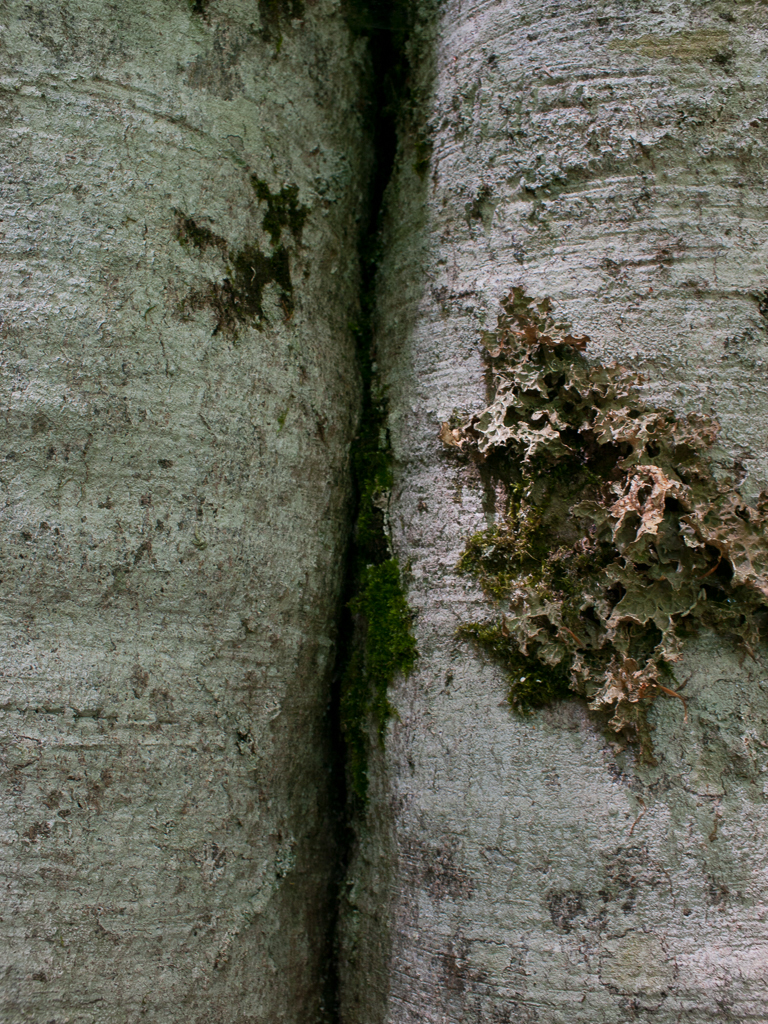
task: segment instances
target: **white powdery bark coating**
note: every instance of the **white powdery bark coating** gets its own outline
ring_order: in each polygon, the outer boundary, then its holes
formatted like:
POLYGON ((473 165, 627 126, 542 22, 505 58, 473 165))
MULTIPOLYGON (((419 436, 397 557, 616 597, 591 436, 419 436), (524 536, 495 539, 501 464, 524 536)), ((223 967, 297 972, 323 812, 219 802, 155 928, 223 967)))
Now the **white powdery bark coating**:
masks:
POLYGON ((768 1021, 768 817, 765 800, 768 757, 768 673, 764 653, 751 660, 714 636, 690 645, 677 673, 687 683, 688 719, 679 700, 659 700, 653 712, 658 768, 642 767, 631 752, 616 755, 580 704, 565 704, 522 721, 509 714, 501 670, 454 637, 458 623, 492 614, 482 595, 454 571, 466 537, 493 521, 495 495, 471 467, 459 468, 436 440, 440 420, 483 407, 486 393, 479 332, 494 328, 501 297, 517 284, 539 299, 549 295, 575 329, 594 338, 587 352, 644 371, 652 398, 677 410, 710 410, 723 423, 722 459, 748 467, 747 494, 766 483, 768 324, 757 297, 768 287, 768 119, 768 9, 756 3, 449 0, 436 18, 434 80, 423 65, 420 87, 435 145, 428 178, 420 183, 406 144, 390 197, 389 235, 379 297, 379 361, 389 392, 398 481, 390 507, 398 556, 410 569, 409 600, 415 610, 420 657, 416 672, 391 693, 398 711, 373 791, 389 790, 390 825, 377 807, 356 857, 348 946, 347 1021, 623 1024, 627 1022, 768 1021), (396 848, 389 878, 378 869, 377 852, 396 848))
POLYGON ((284 4, 265 27, 255 2, 53 0, 31 4, 11 0, 0 11, 2 441, 0 477, 2 504, 2 875, 0 1017, 9 1024, 25 1022, 302 1022, 317 1020, 327 960, 331 839, 328 823, 326 706, 346 513, 348 448, 358 399, 349 325, 356 295, 354 219, 361 205, 357 54, 335 0, 306 3, 306 16, 291 22, 284 4), (248 245, 268 260, 282 244, 288 255, 293 294, 271 282, 262 291, 263 313, 221 327, 213 297, 248 245), (286 226, 273 246, 251 174, 276 193, 291 184, 309 211, 301 239, 286 226), (183 216, 222 239, 202 248, 176 238, 183 216))

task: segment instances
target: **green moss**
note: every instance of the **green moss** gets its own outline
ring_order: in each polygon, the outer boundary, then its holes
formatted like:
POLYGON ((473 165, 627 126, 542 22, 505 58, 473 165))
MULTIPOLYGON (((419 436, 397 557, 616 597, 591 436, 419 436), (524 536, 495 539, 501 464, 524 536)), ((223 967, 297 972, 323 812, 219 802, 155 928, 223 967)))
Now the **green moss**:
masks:
POLYGON ((412 670, 416 654, 415 641, 410 630, 410 614, 401 581, 399 567, 396 559, 389 559, 383 563, 366 567, 362 576, 360 593, 350 603, 351 611, 364 619, 365 645, 364 671, 370 682, 372 691, 371 709, 382 737, 392 709, 387 697, 388 687, 398 673, 407 674, 412 670))
POLYGON ((422 131, 415 133, 414 146, 414 169, 420 178, 424 178, 428 172, 434 147, 433 141, 422 131))
POLYGON ((358 512, 355 529, 355 543, 357 555, 361 565, 383 561, 389 556, 389 545, 385 521, 385 510, 393 480, 389 447, 385 422, 385 403, 380 399, 370 401, 359 430, 352 453, 353 471, 358 489, 358 512))
POLYGON ((347 749, 347 766, 352 793, 359 800, 364 801, 367 793, 368 725, 372 718, 382 742, 393 709, 388 697, 388 688, 398 674, 407 674, 412 670, 416 655, 416 644, 411 632, 410 614, 401 580, 399 567, 395 559, 388 559, 380 564, 367 566, 362 573, 359 591, 349 604, 357 629, 357 643, 345 673, 341 704, 341 723, 347 749))
POLYGON ((541 511, 512 498, 508 512, 502 524, 497 524, 470 537, 458 565, 459 571, 475 576, 486 591, 498 599, 508 596, 512 587, 521 575, 533 580, 541 579, 546 572, 549 549, 547 531, 543 528, 541 511))
POLYGON ((504 619, 499 622, 467 623, 459 627, 457 635, 471 640, 490 654, 504 666, 508 673, 508 700, 514 711, 522 715, 528 714, 555 701, 573 696, 566 665, 547 665, 538 659, 526 657, 510 643, 510 635, 504 619))
POLYGON ((298 202, 298 186, 294 184, 285 186, 278 192, 273 194, 266 182, 253 175, 250 181, 259 200, 268 204, 262 222, 263 228, 269 233, 273 246, 277 246, 280 241, 282 228, 287 228, 297 242, 301 241, 302 230, 309 211, 307 207, 298 202))
POLYGON ((383 742, 387 722, 393 711, 387 695, 388 687, 399 673, 409 674, 416 658, 416 644, 411 632, 411 619, 397 561, 392 555, 386 516, 389 494, 393 481, 391 452, 387 427, 387 409, 385 397, 376 384, 370 353, 370 335, 366 329, 358 332, 358 351, 363 382, 363 406, 358 434, 352 449, 353 477, 357 494, 357 512, 352 546, 351 587, 353 595, 347 606, 351 616, 346 663, 341 684, 341 724, 346 750, 347 781, 353 809, 364 807, 367 797, 370 730, 374 726, 383 742))

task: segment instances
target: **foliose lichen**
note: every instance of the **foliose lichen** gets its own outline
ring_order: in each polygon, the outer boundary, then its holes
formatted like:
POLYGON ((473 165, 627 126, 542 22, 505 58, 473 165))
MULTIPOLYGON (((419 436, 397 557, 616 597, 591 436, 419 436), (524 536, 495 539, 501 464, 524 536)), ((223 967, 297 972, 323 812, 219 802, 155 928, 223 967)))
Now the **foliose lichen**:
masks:
POLYGON ((762 493, 753 507, 742 499, 736 479, 715 472, 710 454, 719 428, 709 417, 650 407, 638 393, 639 378, 619 366, 592 364, 582 354, 590 339, 571 335, 568 324, 556 322, 549 301, 535 303, 517 287, 503 302, 496 332, 485 337, 493 398, 485 409, 456 425, 444 423, 440 435, 446 448, 479 461, 506 490, 506 507, 499 522, 469 538, 458 569, 474 576, 496 605, 493 619, 463 625, 459 632, 499 658, 509 671, 509 701, 521 713, 568 695, 584 696, 592 710, 604 714, 618 739, 638 742, 646 760, 654 760, 646 714, 650 703, 661 694, 678 697, 672 665, 680 659, 682 639, 700 628, 712 629, 752 652, 768 621, 768 494, 762 493))

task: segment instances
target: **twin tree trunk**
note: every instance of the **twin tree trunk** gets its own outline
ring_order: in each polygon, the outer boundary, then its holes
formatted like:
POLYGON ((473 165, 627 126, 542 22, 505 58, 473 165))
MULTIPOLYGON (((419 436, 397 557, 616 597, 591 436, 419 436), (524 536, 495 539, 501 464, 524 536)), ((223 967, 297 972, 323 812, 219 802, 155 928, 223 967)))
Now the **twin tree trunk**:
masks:
POLYGON ((423 0, 400 10, 412 31, 398 59, 410 66, 394 170, 386 193, 373 319, 377 386, 386 389, 395 477, 385 517, 406 582, 419 654, 414 672, 389 692, 395 710, 382 748, 371 739, 368 794, 341 888, 336 877, 345 841, 336 811, 334 667, 351 512, 350 454, 362 399, 351 325, 360 317, 360 225, 372 224, 369 23, 384 15, 332 0, 9 3, 0 12, 3 449, 2 873, 2 1019, 21 1022, 247 1024, 341 1019, 345 1024, 768 1021, 764 771, 768 768, 768 687, 764 657, 703 633, 687 643, 676 671, 688 702, 657 700, 651 710, 656 766, 614 748, 581 702, 563 702, 524 720, 509 715, 503 669, 455 637, 459 624, 492 614, 485 594, 455 568, 467 537, 502 516, 504 497, 471 462, 452 459, 438 440, 439 423, 487 404, 481 334, 494 329, 501 298, 520 285, 593 339, 586 355, 643 371, 650 400, 678 412, 707 411, 721 422, 720 463, 740 463, 750 499, 766 482, 768 12, 757 3, 423 0))

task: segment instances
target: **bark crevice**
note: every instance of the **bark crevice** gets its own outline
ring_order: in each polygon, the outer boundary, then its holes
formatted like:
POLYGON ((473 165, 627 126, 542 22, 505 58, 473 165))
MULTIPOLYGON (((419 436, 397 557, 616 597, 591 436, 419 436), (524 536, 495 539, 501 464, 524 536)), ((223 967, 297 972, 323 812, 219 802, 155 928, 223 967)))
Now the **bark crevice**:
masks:
MULTIPOLYGON (((336 667, 330 714, 336 758, 333 768, 337 826, 336 903, 331 929, 334 953, 324 1001, 332 1024, 347 1018, 342 1009, 344 978, 342 923, 347 905, 347 882, 360 828, 364 826, 369 755, 383 737, 391 710, 387 697, 387 685, 398 671, 408 671, 415 654, 399 567, 393 555, 388 526, 387 503, 392 481, 392 455, 389 443, 387 398, 377 372, 375 330, 377 274, 384 244, 383 239, 388 190, 405 134, 414 134, 411 39, 416 15, 415 6, 405 0, 348 0, 345 13, 353 33, 366 41, 364 98, 371 155, 366 207, 359 238, 360 294, 355 336, 361 387, 360 416, 352 453, 353 503, 342 605, 339 614, 336 667), (375 633, 379 632, 382 650, 372 651, 375 633)), ((421 136, 415 145, 422 175, 428 166, 429 146, 421 136)))

